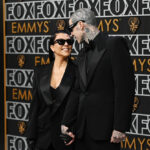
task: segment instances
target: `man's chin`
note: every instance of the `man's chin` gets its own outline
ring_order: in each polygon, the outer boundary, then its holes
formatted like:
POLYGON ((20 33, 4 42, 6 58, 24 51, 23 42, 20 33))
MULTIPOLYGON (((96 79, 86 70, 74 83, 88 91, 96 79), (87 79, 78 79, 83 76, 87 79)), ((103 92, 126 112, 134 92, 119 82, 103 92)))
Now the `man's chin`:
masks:
POLYGON ((78 43, 78 44, 82 43, 82 39, 79 39, 75 37, 74 38, 78 43))
POLYGON ((79 40, 76 39, 79 45, 81 42, 83 41, 79 40))

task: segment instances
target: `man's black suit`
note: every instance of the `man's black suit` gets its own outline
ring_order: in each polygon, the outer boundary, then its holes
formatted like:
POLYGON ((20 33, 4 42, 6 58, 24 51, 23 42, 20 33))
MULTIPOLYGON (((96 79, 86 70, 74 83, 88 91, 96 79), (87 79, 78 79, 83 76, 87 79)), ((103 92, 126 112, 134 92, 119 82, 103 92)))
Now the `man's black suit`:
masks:
POLYGON ((66 147, 64 143, 60 138, 59 136, 61 132, 60 133, 60 128, 61 122, 63 115, 70 91, 71 91, 75 78, 75 66, 69 61, 63 77, 61 82, 57 91, 56 99, 53 99, 50 87, 50 78, 52 70, 53 64, 42 66, 37 69, 36 68, 35 75, 33 89, 33 99, 30 110, 29 117, 29 122, 27 128, 26 135, 29 141, 35 141, 35 147, 39 150, 48 150, 51 144, 55 149, 56 150, 64 150, 68 149, 71 150, 70 147, 66 147))
POLYGON ((96 36, 93 42, 93 46, 85 49, 87 49, 85 54, 81 51, 78 58, 78 68, 79 72, 78 79, 79 79, 78 83, 72 92, 72 99, 68 102, 62 123, 67 126, 70 127, 74 120, 76 120, 76 136, 78 139, 82 139, 86 133, 94 140, 110 140, 113 130, 124 132, 129 130, 131 117, 132 107, 134 96, 134 92, 135 84, 133 68, 130 58, 128 47, 126 42, 124 38, 118 37, 109 37, 101 34, 101 33, 96 36), (80 90, 79 98, 77 98, 77 94, 80 90), (87 62, 84 61, 88 58, 87 62))

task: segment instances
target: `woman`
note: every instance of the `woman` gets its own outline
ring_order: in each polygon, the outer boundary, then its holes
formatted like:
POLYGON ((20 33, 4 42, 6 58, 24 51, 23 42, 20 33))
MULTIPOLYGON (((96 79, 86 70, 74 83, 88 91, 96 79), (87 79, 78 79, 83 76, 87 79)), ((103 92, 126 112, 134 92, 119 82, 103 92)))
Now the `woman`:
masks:
POLYGON ((60 128, 61 122, 66 104, 68 100, 69 95, 73 86, 75 78, 75 67, 72 63, 69 57, 71 53, 73 41, 70 36, 66 31, 60 31, 55 33, 54 37, 51 38, 50 43, 50 65, 41 66, 36 69, 34 78, 33 93, 33 99, 30 110, 29 115, 29 121, 26 134, 28 140, 29 148, 39 150, 72 150, 72 146, 65 146, 64 141, 60 139, 60 132, 61 134, 60 128), (52 56, 54 53, 54 57, 52 56))

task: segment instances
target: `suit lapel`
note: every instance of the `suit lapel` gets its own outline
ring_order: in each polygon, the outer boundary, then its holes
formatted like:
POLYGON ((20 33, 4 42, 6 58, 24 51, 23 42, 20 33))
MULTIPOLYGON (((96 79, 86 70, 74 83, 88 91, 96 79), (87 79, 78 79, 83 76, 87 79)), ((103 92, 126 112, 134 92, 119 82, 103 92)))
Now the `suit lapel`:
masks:
POLYGON ((58 89, 57 94, 56 103, 55 101, 54 106, 52 111, 52 115, 54 115, 57 110, 60 106, 68 93, 69 92, 73 82, 73 76, 74 76, 73 72, 72 68, 73 70, 73 65, 72 67, 69 61, 63 77, 58 89))
POLYGON ((93 53, 92 58, 89 64, 89 68, 88 79, 88 85, 94 73, 96 68, 99 63, 98 63, 102 58, 103 55, 105 51, 105 49, 103 49, 100 51, 99 52, 97 48, 96 47, 94 54, 93 53))
POLYGON ((106 49, 104 48, 107 36, 102 35, 102 33, 101 33, 99 34, 98 34, 94 41, 95 45, 94 43, 95 46, 92 56, 90 59, 89 61, 88 59, 88 65, 89 71, 87 79, 88 77, 88 85, 90 81, 91 80, 97 66, 102 58, 104 54, 106 49))
POLYGON ((78 67, 79 69, 79 73, 84 86, 85 88, 87 84, 87 78, 86 71, 86 67, 84 66, 86 66, 85 62, 86 56, 82 51, 79 57, 77 58, 79 58, 78 62, 79 60, 78 64, 79 63, 78 67))
POLYGON ((43 99, 46 103, 47 105, 51 105, 53 102, 52 96, 50 90, 50 78, 53 66, 53 63, 51 64, 47 66, 46 65, 46 69, 45 67, 43 71, 42 69, 43 73, 42 71, 39 81, 40 79, 40 86, 41 94, 43 98, 43 99))

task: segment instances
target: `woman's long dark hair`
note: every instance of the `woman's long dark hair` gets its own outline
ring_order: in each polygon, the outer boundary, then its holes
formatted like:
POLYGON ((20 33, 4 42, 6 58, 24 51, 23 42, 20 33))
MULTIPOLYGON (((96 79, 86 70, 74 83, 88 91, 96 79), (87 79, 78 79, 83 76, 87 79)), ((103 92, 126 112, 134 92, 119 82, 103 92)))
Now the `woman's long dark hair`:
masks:
POLYGON ((51 45, 54 45, 54 41, 56 37, 57 34, 61 33, 65 33, 69 35, 70 37, 70 32, 69 31, 65 29, 66 30, 60 30, 56 32, 55 33, 55 34, 50 37, 49 48, 49 54, 50 62, 53 62, 55 59, 54 54, 51 48, 50 49, 51 45))
POLYGON ((50 62, 53 62, 55 60, 53 51, 52 51, 50 47, 49 54, 50 62))

